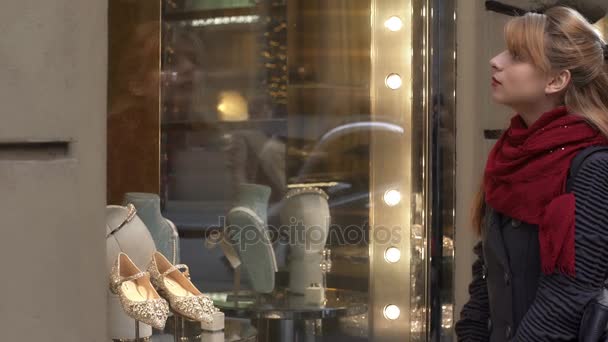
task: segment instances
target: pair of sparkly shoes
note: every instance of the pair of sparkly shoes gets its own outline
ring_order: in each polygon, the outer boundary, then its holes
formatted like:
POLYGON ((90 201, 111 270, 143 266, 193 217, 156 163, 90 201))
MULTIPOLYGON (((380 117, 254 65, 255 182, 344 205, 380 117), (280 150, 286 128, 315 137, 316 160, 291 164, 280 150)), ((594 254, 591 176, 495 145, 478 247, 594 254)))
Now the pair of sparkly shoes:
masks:
POLYGON ((172 265, 160 252, 155 252, 147 268, 147 272, 142 272, 125 253, 120 253, 112 269, 110 277, 110 288, 113 293, 118 295, 122 306, 127 315, 138 321, 142 322, 160 330, 164 328, 170 310, 186 319, 210 323, 213 321, 213 314, 219 311, 213 304, 212 300, 197 289, 189 279, 189 271, 187 265, 172 265))

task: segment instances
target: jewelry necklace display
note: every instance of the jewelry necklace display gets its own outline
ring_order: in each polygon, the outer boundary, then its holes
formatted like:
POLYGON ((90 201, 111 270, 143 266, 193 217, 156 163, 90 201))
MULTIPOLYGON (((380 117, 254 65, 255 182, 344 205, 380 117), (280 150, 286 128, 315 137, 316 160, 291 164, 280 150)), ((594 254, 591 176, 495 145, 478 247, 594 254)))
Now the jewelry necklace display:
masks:
POLYGON ((115 234, 116 233, 128 223, 131 222, 136 215, 137 211, 134 205, 130 203, 126 205, 127 211, 128 209, 127 216, 122 223, 115 228, 111 229, 111 231, 110 232, 106 234, 106 239, 115 234))

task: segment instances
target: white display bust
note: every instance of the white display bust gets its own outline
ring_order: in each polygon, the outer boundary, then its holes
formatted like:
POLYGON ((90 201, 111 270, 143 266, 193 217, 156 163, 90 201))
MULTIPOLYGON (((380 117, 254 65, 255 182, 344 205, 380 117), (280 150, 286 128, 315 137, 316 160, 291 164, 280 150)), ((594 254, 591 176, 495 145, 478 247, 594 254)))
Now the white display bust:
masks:
POLYGON ((300 188, 290 190, 285 197, 281 212, 281 223, 283 227, 287 227, 291 230, 290 253, 288 261, 289 275, 289 290, 295 293, 304 294, 306 288, 312 284, 323 284, 323 278, 320 265, 322 259, 322 253, 326 244, 331 220, 327 194, 319 188, 300 188))

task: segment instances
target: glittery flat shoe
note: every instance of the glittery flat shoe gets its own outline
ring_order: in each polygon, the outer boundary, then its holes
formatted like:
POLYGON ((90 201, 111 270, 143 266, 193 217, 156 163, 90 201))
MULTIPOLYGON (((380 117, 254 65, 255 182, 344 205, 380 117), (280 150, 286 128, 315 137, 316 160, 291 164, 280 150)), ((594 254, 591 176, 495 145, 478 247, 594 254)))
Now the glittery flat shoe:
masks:
POLYGON ((219 311, 213 304, 212 300, 207 296, 201 293, 192 283, 189 279, 189 271, 187 266, 182 264, 176 265, 171 264, 161 253, 156 252, 147 268, 151 276, 152 283, 161 295, 168 300, 171 310, 187 319, 209 323, 213 322, 213 314, 219 311), (184 269, 184 274, 179 270, 184 269))
POLYGON ((111 272, 110 279, 110 290, 115 294, 119 296, 121 304, 126 314, 132 318, 160 330, 164 328, 169 311, 169 307, 167 303, 155 290, 150 281, 150 275, 146 272, 141 272, 138 268, 126 254, 120 253, 117 258, 111 272))

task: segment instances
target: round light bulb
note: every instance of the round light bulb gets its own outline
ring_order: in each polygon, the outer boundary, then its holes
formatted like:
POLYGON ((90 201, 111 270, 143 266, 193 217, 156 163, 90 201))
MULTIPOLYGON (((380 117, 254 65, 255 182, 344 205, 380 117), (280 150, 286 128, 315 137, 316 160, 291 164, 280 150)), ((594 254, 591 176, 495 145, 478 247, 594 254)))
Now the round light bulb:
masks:
POLYGON ((391 17, 385 21, 385 27, 391 31, 396 32, 394 31, 399 31, 403 27, 403 23, 401 19, 397 16, 393 16, 391 17))
POLYGON ((395 247, 390 247, 385 251, 384 256, 386 261, 390 263, 395 263, 399 261, 401 256, 401 253, 399 249, 395 247))
POLYGON ((390 320, 395 320, 399 318, 400 314, 400 309, 396 305, 390 304, 392 305, 387 305, 384 309, 384 317, 390 320))
POLYGON ((402 85, 402 81, 401 76, 395 73, 394 73, 387 75, 385 82, 387 87, 393 90, 399 89, 402 85))
POLYGON ((383 200, 387 205, 392 207, 397 205, 400 203, 401 199, 401 195, 400 191, 396 190, 392 189, 394 190, 389 190, 385 192, 383 200))

